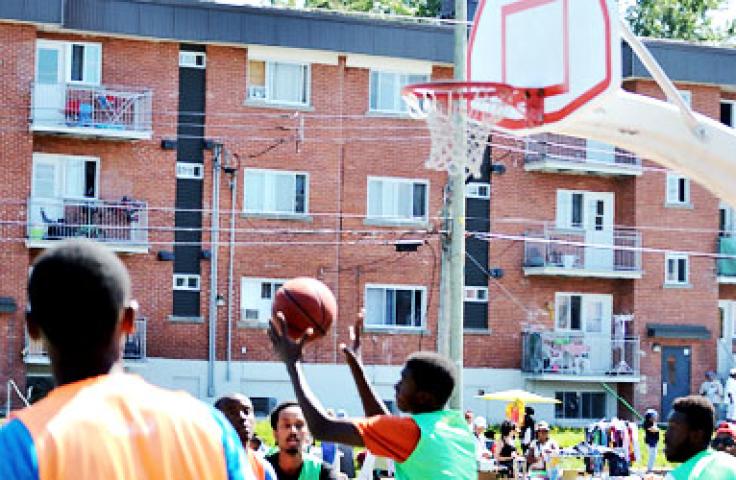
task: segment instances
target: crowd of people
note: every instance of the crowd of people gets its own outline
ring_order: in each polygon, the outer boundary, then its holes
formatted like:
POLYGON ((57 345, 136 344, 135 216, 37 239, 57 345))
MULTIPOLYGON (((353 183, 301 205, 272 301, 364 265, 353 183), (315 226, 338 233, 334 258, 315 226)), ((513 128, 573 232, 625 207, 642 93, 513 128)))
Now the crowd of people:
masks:
MULTIPOLYGON (((296 341, 287 336, 286 320, 280 313, 271 322, 268 335, 291 380, 296 400, 279 404, 269 416, 276 445, 268 450, 256 436, 253 403, 242 393, 227 395, 210 406, 184 393, 168 391, 122 371, 122 347, 125 336, 133 331, 137 305, 131 295, 130 279, 122 262, 112 252, 91 241, 71 240, 45 251, 35 262, 28 283, 27 332, 32 338, 45 341, 57 386, 48 396, 27 408, 13 413, 0 430, 0 479, 196 479, 325 480, 348 476, 337 472, 338 448, 363 447, 373 456, 392 460, 395 479, 440 479, 477 480, 481 461, 493 460, 501 474, 511 474, 518 459, 523 459, 531 472, 544 470, 547 458, 559 449, 546 422, 533 420, 534 411, 528 408, 521 427, 508 422, 501 423, 498 442, 483 418, 444 408, 457 382, 455 364, 433 352, 416 352, 406 359, 395 387, 396 404, 405 416, 392 415, 368 381, 360 357, 360 319, 351 331, 352 344, 342 347, 364 408, 364 416, 357 418, 329 414, 311 390, 302 368, 302 353, 309 331, 296 341), (322 442, 321 459, 307 451, 314 439, 322 442), (516 446, 517 429, 521 435, 521 453, 516 446)), ((710 448, 714 425, 714 406, 703 396, 691 396, 675 400, 665 436, 665 454, 668 460, 682 464, 669 474, 673 480, 736 480, 736 458, 726 453, 734 453, 734 425, 720 425, 710 448)), ((360 479, 373 480, 371 471, 364 467, 360 479)))

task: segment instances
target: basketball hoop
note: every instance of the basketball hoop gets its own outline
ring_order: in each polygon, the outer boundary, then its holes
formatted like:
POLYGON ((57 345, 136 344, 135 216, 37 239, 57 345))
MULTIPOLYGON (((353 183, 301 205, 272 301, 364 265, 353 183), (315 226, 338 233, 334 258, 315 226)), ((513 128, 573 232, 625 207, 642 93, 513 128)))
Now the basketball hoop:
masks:
POLYGON ((541 124, 544 112, 543 103, 545 94, 543 89, 517 88, 505 84, 484 82, 432 82, 408 85, 402 89, 402 95, 409 109, 409 113, 413 118, 426 120, 431 138, 431 151, 424 165, 428 168, 441 171, 446 170, 451 174, 463 172, 476 178, 480 178, 483 156, 491 129, 501 120, 509 118, 522 118, 531 126, 541 124), (456 130, 458 126, 462 128, 463 136, 457 136, 456 130))

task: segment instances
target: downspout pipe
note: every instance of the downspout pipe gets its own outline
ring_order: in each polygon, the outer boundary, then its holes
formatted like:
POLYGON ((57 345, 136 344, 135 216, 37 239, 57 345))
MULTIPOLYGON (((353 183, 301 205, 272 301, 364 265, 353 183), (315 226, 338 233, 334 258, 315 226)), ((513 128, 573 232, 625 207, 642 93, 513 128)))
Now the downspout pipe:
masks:
POLYGON ((227 361, 226 378, 229 383, 232 378, 232 339, 234 299, 233 288, 233 275, 234 265, 236 213, 237 211, 236 205, 237 191, 237 169, 233 169, 230 174, 231 208, 230 217, 229 240, 228 280, 228 299, 227 322, 227 361))
POLYGON ((219 232, 219 218, 221 159, 223 146, 219 143, 214 145, 213 174, 211 218, 211 236, 210 283, 208 345, 208 380, 207 391, 208 397, 215 397, 215 379, 217 316, 218 258, 219 232))

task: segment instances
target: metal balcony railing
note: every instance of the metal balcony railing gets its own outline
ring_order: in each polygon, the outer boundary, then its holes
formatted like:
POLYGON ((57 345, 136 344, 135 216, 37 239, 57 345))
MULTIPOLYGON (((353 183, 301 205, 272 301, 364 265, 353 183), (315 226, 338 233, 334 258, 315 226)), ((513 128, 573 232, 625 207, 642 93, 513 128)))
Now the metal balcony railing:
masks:
POLYGON ((583 377, 597 376, 616 377, 638 377, 640 373, 640 338, 635 336, 615 337, 611 335, 593 334, 578 332, 560 332, 546 331, 544 332, 522 332, 522 372, 534 375, 571 375, 583 377))
POLYGON ((90 200, 30 198, 28 202, 28 228, 27 235, 30 241, 39 240, 54 240, 75 237, 86 237, 97 241, 119 244, 145 246, 148 242, 148 203, 124 198, 118 201, 88 199, 90 200))
POLYGON ((635 229, 615 229, 607 236, 599 231, 590 231, 583 229, 560 229, 546 223, 542 230, 530 231, 525 234, 524 267, 555 267, 567 270, 582 270, 612 272, 628 272, 635 273, 641 271, 641 234, 635 229))
MULTIPOLYGON (((123 352, 123 358, 129 360, 146 360, 146 339, 147 323, 146 319, 137 319, 135 322, 135 333, 126 335, 123 352)), ((35 359, 37 362, 40 358, 48 362, 48 354, 41 340, 34 340, 26 333, 26 342, 24 352, 24 357, 28 360, 35 359)))
POLYGON ((561 135, 545 133, 531 136, 526 141, 525 163, 530 164, 548 161, 565 164, 584 166, 589 170, 604 169, 611 166, 630 168, 636 170, 641 169, 641 159, 634 154, 612 147, 607 149, 600 146, 590 147, 584 141, 561 135))
POLYGON ((36 81, 33 85, 32 126, 34 130, 68 133, 92 133, 96 136, 143 138, 150 137, 152 130, 152 94, 150 90, 127 87, 97 86, 69 84, 47 84, 36 81))

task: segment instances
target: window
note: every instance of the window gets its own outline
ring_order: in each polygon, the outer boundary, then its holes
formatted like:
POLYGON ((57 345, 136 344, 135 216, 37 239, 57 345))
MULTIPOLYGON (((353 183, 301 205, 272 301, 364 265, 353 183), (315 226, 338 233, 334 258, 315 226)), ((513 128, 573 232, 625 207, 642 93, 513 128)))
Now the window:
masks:
POLYGON ((70 43, 67 48, 68 55, 67 68, 67 78, 69 82, 75 82, 96 85, 100 83, 101 71, 101 45, 97 44, 81 43, 70 43))
POLYGON ((241 281, 241 322, 264 324, 268 321, 271 316, 271 312, 273 299, 277 290, 285 283, 285 279, 274 279, 252 278, 244 277, 241 281))
POLYGON ((388 222, 415 222, 427 220, 428 198, 428 181, 398 178, 378 177, 368 177, 367 218, 388 222))
POLYGON ((734 209, 722 202, 719 207, 719 236, 734 236, 736 232, 736 218, 734 209))
POLYGON ((720 103, 720 121, 725 125, 732 127, 736 127, 736 119, 734 113, 734 105, 736 105, 736 102, 723 100, 720 103))
POLYGON ((488 287, 465 286, 464 289, 464 301, 469 302, 477 302, 488 303, 488 287))
POLYGON ((32 185, 32 197, 48 199, 76 199, 80 200, 97 198, 98 192, 98 159, 93 157, 69 156, 34 153, 33 158, 32 185))
POLYGON ((466 198, 489 199, 490 197, 490 183, 474 182, 470 182, 466 184, 466 198))
POLYGON ((309 105, 310 69, 308 64, 278 62, 262 60, 249 60, 248 65, 247 99, 275 103, 302 105, 309 105))
POLYGON ((558 293, 555 296, 555 331, 582 332, 592 334, 610 334, 611 330, 612 308, 612 295, 586 294, 558 293))
POLYGON ((202 52, 180 51, 179 56, 179 66, 182 67, 204 69, 206 66, 206 54, 202 52))
POLYGON ((198 163, 182 162, 177 162, 176 167, 176 177, 179 179, 195 179, 199 180, 203 179, 203 165, 198 163))
POLYGON ((366 285, 365 301, 366 309, 365 323, 370 328, 420 328, 424 326, 424 313, 426 288, 419 286, 400 286, 366 285))
POLYGON ((600 419, 606 417, 606 394, 601 392, 555 392, 555 398, 561 402, 555 405, 555 419, 600 419))
POLYGON ((690 183, 688 178, 673 172, 668 172, 666 175, 666 205, 690 205, 690 183))
POLYGON ((100 44, 93 43, 67 42, 47 40, 38 40, 36 46, 36 80, 41 84, 76 83, 80 84, 99 85, 101 81, 102 55, 100 44))
POLYGON ((688 255, 684 254, 667 253, 665 256, 665 284, 676 285, 687 285, 689 282, 689 260, 688 255))
POLYGON ((308 211, 308 175, 304 173, 274 170, 252 169, 245 169, 244 209, 246 213, 270 215, 305 215, 308 211))
POLYGON ((680 96, 687 106, 691 107, 692 105, 692 92, 689 90, 677 90, 680 96))
POLYGON ((173 274, 173 290, 188 291, 200 291, 200 275, 196 274, 173 274))
POLYGON ((370 74, 370 103, 369 107, 371 111, 391 113, 403 113, 407 112, 407 107, 401 96, 401 89, 408 84, 425 82, 429 81, 429 75, 415 75, 378 71, 372 70, 370 74))

